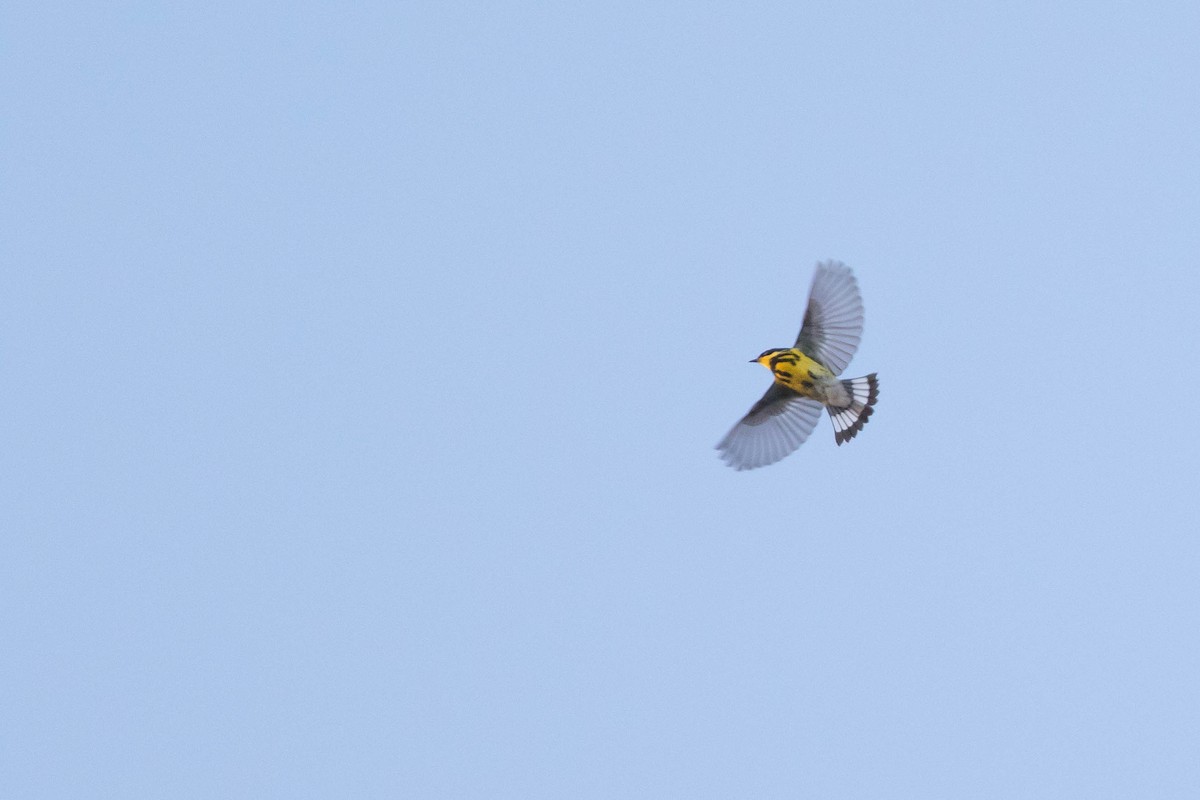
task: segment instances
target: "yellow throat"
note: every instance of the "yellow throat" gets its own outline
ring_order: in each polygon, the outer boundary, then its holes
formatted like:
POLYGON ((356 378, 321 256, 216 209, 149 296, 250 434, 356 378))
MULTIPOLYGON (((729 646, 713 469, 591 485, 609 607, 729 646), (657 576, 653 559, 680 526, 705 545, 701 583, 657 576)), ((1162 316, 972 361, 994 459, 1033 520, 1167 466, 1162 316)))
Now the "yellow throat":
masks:
POLYGON ((835 377, 831 371, 799 350, 793 348, 766 351, 755 360, 771 371, 776 381, 793 390, 807 396, 813 396, 816 387, 829 383, 835 377))

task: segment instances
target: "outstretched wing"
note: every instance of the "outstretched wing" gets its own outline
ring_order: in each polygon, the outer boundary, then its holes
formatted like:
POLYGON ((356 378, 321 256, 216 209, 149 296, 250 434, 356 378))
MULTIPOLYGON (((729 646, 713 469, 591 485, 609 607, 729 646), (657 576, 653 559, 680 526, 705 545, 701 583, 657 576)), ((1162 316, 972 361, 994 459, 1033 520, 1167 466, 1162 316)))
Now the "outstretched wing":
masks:
POLYGON ((722 459, 730 466, 738 470, 751 469, 775 463, 796 450, 809 437, 824 407, 820 402, 803 396, 779 383, 773 383, 764 395, 716 447, 722 459))
POLYGON ((864 310, 859 290, 851 269, 841 262, 827 261, 818 264, 810 292, 808 305, 802 327, 795 343, 796 347, 828 368, 836 375, 841 373, 850 362, 861 340, 864 320, 864 310))

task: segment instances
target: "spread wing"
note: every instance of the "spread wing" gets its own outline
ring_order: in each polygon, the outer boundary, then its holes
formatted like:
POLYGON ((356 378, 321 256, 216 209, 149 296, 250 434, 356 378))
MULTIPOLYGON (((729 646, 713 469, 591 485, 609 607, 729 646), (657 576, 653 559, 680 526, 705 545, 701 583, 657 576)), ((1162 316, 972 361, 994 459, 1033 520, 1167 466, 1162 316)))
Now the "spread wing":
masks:
POLYGON ((810 435, 823 409, 823 405, 819 402, 803 396, 779 383, 773 383, 764 395, 716 447, 722 459, 730 466, 738 470, 751 469, 775 463, 796 450, 810 435))
POLYGON ((799 349, 828 368, 836 375, 841 373, 850 362, 861 340, 864 320, 863 304, 856 281, 850 268, 840 262, 828 261, 818 264, 812 285, 805 317, 795 345, 799 349))

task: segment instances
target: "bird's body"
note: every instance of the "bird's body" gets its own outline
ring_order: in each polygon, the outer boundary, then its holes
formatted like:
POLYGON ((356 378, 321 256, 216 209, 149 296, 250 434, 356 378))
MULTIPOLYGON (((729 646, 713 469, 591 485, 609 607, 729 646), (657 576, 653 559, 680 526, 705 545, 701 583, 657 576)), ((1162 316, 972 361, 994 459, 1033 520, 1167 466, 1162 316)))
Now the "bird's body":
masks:
POLYGON ((815 399, 827 405, 833 403, 843 403, 848 399, 840 383, 831 371, 796 348, 768 350, 754 360, 771 370, 776 381, 799 394, 815 399))
POLYGON ((731 466, 742 471, 776 462, 795 450, 810 434, 823 409, 828 411, 835 429, 835 439, 839 445, 855 436, 868 421, 878 396, 878 383, 875 373, 856 379, 841 379, 837 377, 850 361, 861 338, 863 323, 862 302, 851 270, 837 261, 818 264, 810 293, 806 316, 794 347, 769 349, 752 360, 771 370, 774 380, 766 394, 717 446, 722 458, 731 466))

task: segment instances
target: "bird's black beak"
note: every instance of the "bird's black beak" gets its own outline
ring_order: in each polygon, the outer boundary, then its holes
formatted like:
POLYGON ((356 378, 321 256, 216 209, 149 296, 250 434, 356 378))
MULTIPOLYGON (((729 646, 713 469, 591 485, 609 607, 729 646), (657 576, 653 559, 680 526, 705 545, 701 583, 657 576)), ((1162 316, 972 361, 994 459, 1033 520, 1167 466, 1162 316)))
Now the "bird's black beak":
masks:
POLYGON ((758 359, 750 359, 748 363, 757 363, 758 359))

